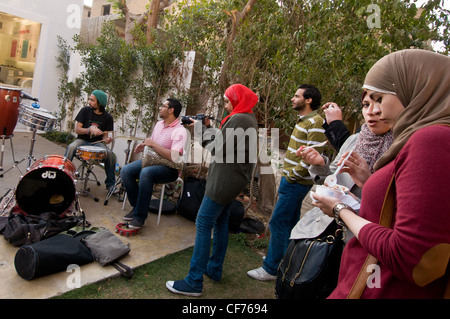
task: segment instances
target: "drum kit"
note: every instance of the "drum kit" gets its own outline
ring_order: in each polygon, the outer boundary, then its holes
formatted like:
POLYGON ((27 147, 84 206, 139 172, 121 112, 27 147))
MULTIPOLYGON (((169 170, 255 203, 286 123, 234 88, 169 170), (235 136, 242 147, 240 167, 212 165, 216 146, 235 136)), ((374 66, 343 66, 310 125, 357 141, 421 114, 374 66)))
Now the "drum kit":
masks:
POLYGON ((2 143, 0 158, 0 178, 14 167, 20 170, 18 166, 23 161, 28 160, 27 171, 30 170, 32 162, 36 160, 33 155, 36 134, 38 130, 48 132, 52 130, 57 118, 51 114, 50 111, 40 108, 39 104, 34 103, 30 106, 21 103, 21 99, 28 99, 37 102, 39 100, 23 92, 20 88, 5 86, 0 86, 0 127, 2 143), (30 128, 33 133, 30 146, 29 154, 20 161, 15 161, 12 140, 13 132, 18 122, 30 128), (14 165, 3 173, 3 160, 5 139, 10 139, 11 144, 11 148, 13 152, 13 160, 16 165, 14 165))
MULTIPOLYGON (((49 111, 40 108, 38 104, 34 103, 30 106, 21 103, 22 99, 38 100, 23 92, 18 88, 6 86, 0 86, 0 125, 2 144, 0 166, 1 177, 10 170, 15 167, 19 170, 22 176, 15 191, 15 198, 17 205, 24 213, 32 215, 39 215, 45 212, 54 212, 62 216, 72 210, 76 200, 76 190, 75 183, 76 169, 72 162, 66 158, 58 155, 47 155, 37 161, 33 155, 36 134, 38 130, 50 132, 57 120, 49 111), (3 173, 3 160, 5 139, 12 138, 17 122, 21 123, 30 128, 33 133, 28 155, 20 161, 16 161, 13 154, 14 165, 3 173), (18 165, 28 159, 27 173, 23 175, 18 165)), ((10 197, 8 202, 0 208, 5 208, 11 201, 10 197)), ((14 154, 12 139, 11 147, 14 154)))
MULTIPOLYGON (((81 209, 77 195, 89 195, 93 197, 87 188, 90 173, 97 179, 92 170, 93 166, 99 164, 106 156, 106 150, 94 145, 77 147, 76 156, 82 163, 82 167, 86 170, 86 175, 74 166, 72 161, 63 156, 57 155, 46 155, 37 161, 33 155, 37 131, 47 132, 52 131, 57 119, 48 111, 42 108, 36 103, 32 103, 31 106, 21 103, 23 98, 38 102, 38 99, 32 97, 25 93, 19 88, 0 85, 0 137, 2 141, 0 160, 0 178, 15 167, 20 171, 21 177, 13 196, 3 196, 0 209, 4 211, 6 207, 10 207, 13 202, 24 214, 39 215, 45 212, 54 212, 61 216, 81 209), (32 135, 29 152, 21 161, 15 161, 12 140, 14 130, 18 122, 30 128, 32 135), (6 139, 10 139, 14 165, 4 172, 3 168, 4 144, 6 139), (76 185, 81 176, 84 181, 84 189, 77 192, 76 185), (28 164, 24 175, 18 165, 28 159, 28 164), (5 198, 9 202, 5 204, 5 198)), ((126 152, 125 165, 129 161, 132 141, 140 141, 144 138, 129 136, 117 136, 113 139, 125 139, 128 144, 126 152)), ((114 187, 110 189, 104 203, 105 206, 109 199, 115 192, 117 188, 124 192, 120 176, 118 176, 114 187)))

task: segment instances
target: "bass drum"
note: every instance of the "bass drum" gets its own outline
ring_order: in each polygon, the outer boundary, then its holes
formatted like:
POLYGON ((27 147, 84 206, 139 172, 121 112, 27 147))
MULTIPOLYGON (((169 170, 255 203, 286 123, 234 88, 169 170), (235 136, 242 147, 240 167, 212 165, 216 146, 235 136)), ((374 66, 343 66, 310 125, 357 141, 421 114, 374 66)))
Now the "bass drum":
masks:
POLYGON ((0 135, 11 136, 16 126, 19 114, 20 100, 21 89, 12 88, 4 86, 0 86, 0 135))
POLYGON ((66 211, 70 209, 75 200, 76 194, 75 175, 76 169, 73 163, 65 157, 57 155, 48 155, 34 163, 19 182, 16 191, 16 200, 18 205, 26 214, 37 215, 47 212, 54 212, 62 217, 66 211))

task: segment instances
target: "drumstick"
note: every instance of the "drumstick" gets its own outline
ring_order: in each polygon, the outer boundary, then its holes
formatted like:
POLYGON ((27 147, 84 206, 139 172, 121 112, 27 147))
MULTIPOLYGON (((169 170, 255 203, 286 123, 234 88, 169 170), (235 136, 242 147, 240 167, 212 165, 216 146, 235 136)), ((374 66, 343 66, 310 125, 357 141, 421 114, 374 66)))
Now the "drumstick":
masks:
POLYGON ((107 141, 106 140, 105 138, 104 140, 96 141, 97 142, 92 142, 91 145, 103 142, 107 141))

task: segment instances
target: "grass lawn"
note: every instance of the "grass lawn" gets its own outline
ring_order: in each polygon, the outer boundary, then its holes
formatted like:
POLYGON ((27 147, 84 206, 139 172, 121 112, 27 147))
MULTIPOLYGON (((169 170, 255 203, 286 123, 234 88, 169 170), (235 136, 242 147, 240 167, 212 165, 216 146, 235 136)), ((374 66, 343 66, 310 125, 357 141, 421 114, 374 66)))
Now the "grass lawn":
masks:
MULTIPOLYGON (((166 281, 182 279, 187 275, 193 249, 192 247, 165 257, 135 269, 133 278, 129 280, 121 276, 110 278, 106 280, 79 288, 54 298, 55 299, 187 299, 188 297, 177 295, 169 292, 165 286, 166 281)), ((222 279, 219 283, 214 282, 205 275, 203 292, 200 299, 274 299, 275 281, 263 282, 252 279, 246 274, 248 270, 260 267, 262 263, 262 255, 249 246, 255 247, 255 244, 249 241, 245 234, 231 234, 224 266, 224 271, 222 279)))

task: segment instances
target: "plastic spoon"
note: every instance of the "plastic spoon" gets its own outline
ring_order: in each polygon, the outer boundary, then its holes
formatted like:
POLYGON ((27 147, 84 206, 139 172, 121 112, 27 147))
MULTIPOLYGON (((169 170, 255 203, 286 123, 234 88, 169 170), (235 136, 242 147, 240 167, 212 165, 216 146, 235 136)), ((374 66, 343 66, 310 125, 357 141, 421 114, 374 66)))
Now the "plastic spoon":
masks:
POLYGON ((337 175, 344 165, 345 161, 351 156, 352 152, 351 150, 349 153, 342 162, 341 164, 334 173, 334 174, 327 176, 324 182, 325 185, 329 187, 332 187, 336 185, 337 183, 337 175))
POLYGON ((320 147, 325 145, 329 142, 327 141, 329 140, 325 141, 321 143, 314 145, 305 147, 301 150, 311 149, 310 148, 320 147))

